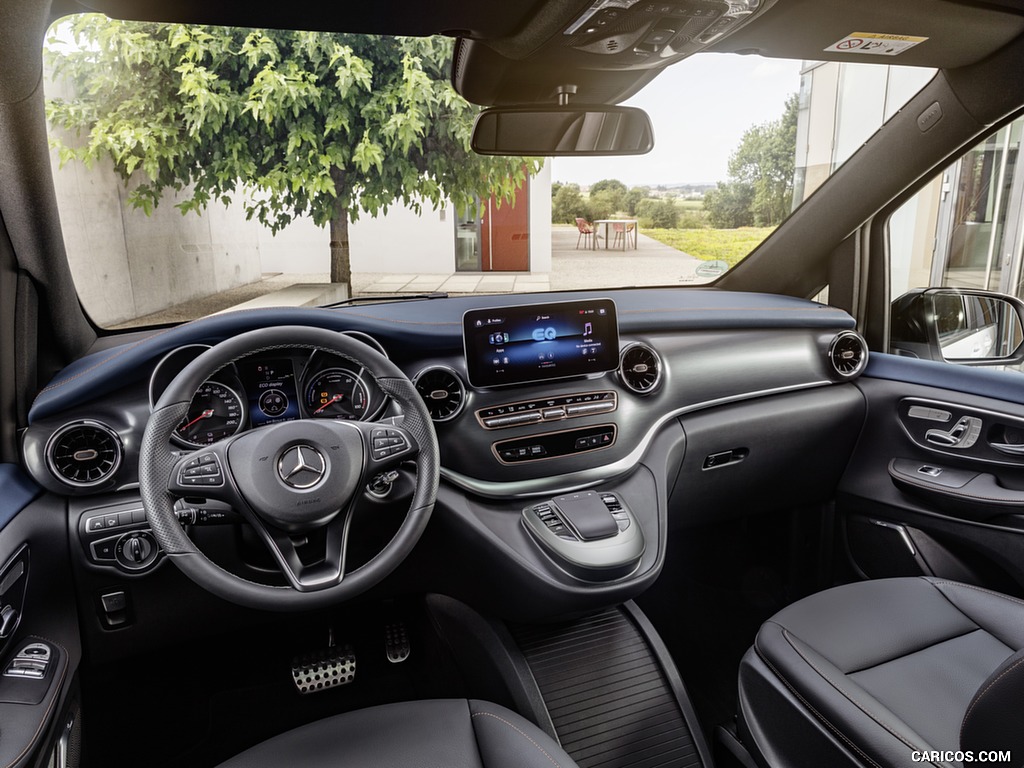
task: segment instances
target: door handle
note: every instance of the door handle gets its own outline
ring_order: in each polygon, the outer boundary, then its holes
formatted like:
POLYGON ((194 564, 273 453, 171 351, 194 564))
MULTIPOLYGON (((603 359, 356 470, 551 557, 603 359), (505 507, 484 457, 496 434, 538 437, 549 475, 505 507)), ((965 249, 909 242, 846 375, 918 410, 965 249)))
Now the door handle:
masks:
POLYGON ((1024 456, 1024 444, 994 443, 989 443, 991 448, 1002 453, 1013 456, 1024 456))

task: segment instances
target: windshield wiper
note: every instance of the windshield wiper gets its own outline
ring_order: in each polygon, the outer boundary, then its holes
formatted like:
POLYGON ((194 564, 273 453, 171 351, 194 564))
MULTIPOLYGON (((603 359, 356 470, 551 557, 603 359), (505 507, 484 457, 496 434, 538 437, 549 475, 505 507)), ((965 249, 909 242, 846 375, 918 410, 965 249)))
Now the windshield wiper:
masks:
POLYGON ((321 308, 333 308, 365 302, 381 302, 415 300, 426 300, 448 298, 449 294, 447 292, 437 291, 435 292, 369 296, 358 296, 322 305, 321 308))

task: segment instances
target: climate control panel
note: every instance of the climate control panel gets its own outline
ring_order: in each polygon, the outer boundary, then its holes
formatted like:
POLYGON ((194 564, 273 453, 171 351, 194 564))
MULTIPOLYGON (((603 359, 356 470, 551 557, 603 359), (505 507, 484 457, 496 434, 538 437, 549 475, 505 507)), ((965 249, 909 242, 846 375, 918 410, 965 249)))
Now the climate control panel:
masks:
POLYGON ((477 421, 486 429, 498 429, 533 424, 554 422, 562 420, 612 412, 617 409, 617 394, 613 391, 599 391, 516 402, 482 409, 476 411, 477 421))

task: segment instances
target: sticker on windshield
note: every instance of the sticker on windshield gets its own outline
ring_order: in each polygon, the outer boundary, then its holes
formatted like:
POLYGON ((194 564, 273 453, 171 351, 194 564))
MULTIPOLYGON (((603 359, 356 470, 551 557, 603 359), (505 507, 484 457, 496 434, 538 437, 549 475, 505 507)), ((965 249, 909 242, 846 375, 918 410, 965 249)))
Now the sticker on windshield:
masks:
POLYGON ((926 37, 888 34, 854 32, 823 50, 829 52, 896 56, 929 39, 926 37))

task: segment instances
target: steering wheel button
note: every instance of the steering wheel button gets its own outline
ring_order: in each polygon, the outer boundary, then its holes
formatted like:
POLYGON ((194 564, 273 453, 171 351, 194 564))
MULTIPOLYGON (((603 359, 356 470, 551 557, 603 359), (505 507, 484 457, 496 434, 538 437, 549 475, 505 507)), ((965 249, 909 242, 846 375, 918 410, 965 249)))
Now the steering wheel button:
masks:
POLYGON ((387 447, 389 438, 383 437, 374 437, 372 441, 373 448, 376 449, 387 447))
POLYGON ((184 465, 186 469, 198 467, 200 463, 199 457, 192 459, 184 465))
POLYGON ((199 458, 199 463, 202 465, 213 464, 217 463, 216 455, 209 453, 205 454, 199 458))
POLYGON ((207 464, 200 467, 200 475, 220 475, 220 469, 218 465, 214 464, 207 464))

